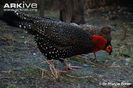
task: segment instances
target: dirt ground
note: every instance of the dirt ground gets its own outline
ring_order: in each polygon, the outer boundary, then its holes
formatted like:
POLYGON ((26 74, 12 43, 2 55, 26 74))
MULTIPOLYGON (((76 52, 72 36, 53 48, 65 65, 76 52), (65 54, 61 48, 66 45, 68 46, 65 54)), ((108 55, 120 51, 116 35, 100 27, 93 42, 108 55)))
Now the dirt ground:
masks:
MULTIPOLYGON (((68 59, 68 62, 72 63, 72 64, 81 66, 83 68, 71 72, 66 74, 60 73, 58 79, 54 79, 49 70, 48 65, 43 61, 45 61, 45 57, 40 53, 36 46, 36 43, 34 42, 34 38, 33 36, 26 33, 26 31, 18 28, 8 26, 7 24, 1 21, 0 22, 0 77, 0 88, 133 88, 133 18, 133 13, 131 12, 127 12, 125 8, 111 11, 108 11, 108 9, 104 9, 104 11, 101 7, 101 9, 95 10, 88 10, 88 13, 86 13, 86 18, 87 24, 98 26, 98 27, 106 25, 110 25, 112 28, 112 36, 113 54, 110 56, 103 52, 98 52, 97 55, 98 62, 97 63, 93 62, 91 62, 90 57, 93 57, 93 55, 89 55, 76 56, 68 59), (121 86, 119 86, 103 85, 103 83, 131 83, 132 85, 128 86, 119 85, 121 86)), ((56 66, 61 69, 62 65, 57 61, 55 61, 56 66)))

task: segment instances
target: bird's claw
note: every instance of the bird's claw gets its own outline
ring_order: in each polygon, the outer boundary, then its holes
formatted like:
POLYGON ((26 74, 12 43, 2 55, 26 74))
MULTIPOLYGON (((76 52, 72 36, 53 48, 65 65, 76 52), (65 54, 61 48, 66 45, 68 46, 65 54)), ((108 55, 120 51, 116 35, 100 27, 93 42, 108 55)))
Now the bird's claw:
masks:
POLYGON ((71 68, 76 69, 81 69, 83 67, 77 66, 71 66, 71 68))
POLYGON ((69 64, 63 68, 65 69, 63 70, 68 71, 72 71, 77 69, 81 69, 83 67, 77 66, 72 66, 69 64))

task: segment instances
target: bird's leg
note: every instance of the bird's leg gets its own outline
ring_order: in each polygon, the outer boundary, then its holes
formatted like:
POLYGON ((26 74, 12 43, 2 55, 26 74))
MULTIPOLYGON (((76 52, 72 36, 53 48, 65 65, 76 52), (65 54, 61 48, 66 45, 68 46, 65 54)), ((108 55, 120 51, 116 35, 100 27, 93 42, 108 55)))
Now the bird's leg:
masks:
POLYGON ((96 61, 96 53, 94 51, 94 58, 96 61))
POLYGON ((51 71, 52 75, 56 78, 58 78, 58 72, 54 65, 52 60, 47 60, 47 62, 51 71))
POLYGON ((94 53, 94 61, 97 62, 98 62, 97 57, 95 51, 94 53))
POLYGON ((94 51, 93 55, 94 53, 94 58, 91 59, 92 62, 97 62, 96 53, 94 51))

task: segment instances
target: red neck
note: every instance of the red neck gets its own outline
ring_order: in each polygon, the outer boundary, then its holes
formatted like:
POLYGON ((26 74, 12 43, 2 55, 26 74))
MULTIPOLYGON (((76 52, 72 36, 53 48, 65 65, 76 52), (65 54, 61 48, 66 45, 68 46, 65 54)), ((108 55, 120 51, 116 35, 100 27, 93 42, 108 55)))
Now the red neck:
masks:
POLYGON ((96 52, 100 50, 103 50, 105 48, 107 41, 103 36, 99 35, 93 35, 91 38, 93 45, 94 43, 94 47, 93 51, 96 52))

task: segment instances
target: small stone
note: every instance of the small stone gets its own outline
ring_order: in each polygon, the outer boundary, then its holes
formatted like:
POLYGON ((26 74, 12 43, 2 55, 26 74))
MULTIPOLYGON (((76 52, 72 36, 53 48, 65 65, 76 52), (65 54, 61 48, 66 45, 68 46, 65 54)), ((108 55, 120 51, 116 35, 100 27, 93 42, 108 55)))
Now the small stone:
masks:
POLYGON ((33 53, 33 55, 36 55, 36 53, 33 53))

